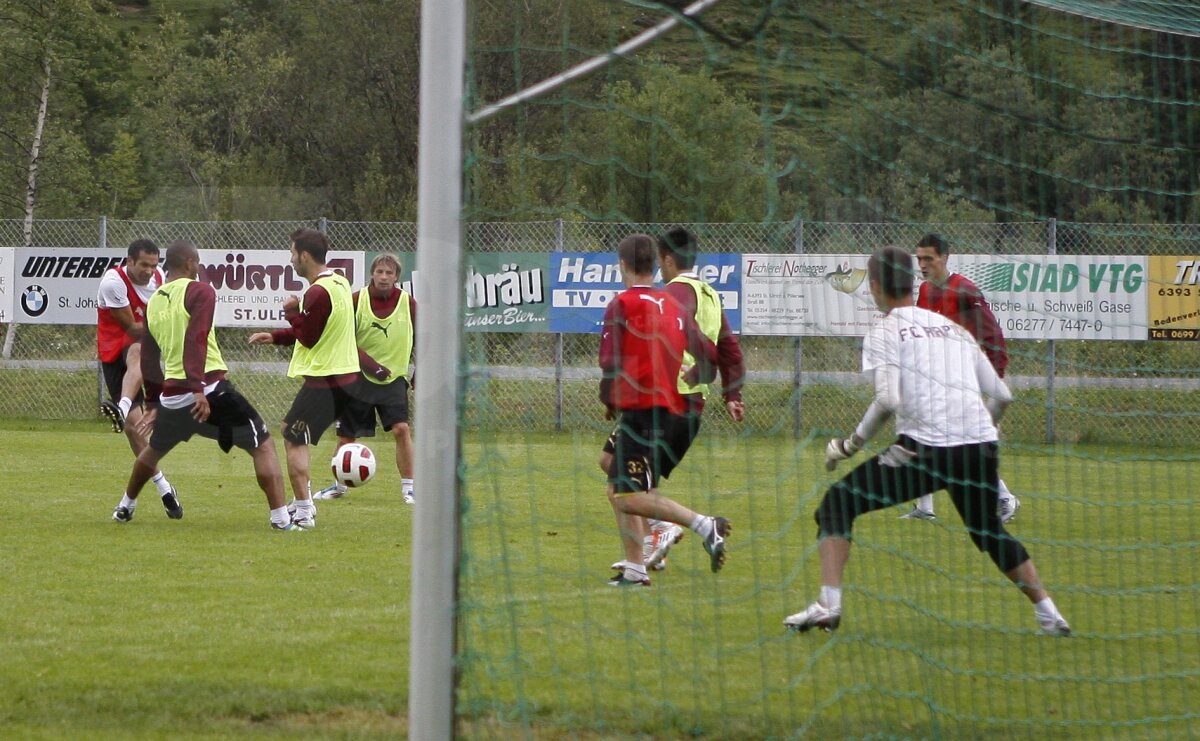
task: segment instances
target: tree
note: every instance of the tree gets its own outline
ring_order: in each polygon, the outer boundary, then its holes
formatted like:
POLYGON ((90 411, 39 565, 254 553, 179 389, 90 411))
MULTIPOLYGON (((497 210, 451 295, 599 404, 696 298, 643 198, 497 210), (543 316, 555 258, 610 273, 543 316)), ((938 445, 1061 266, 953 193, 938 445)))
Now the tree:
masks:
POLYGON ((0 172, 0 208, 11 213, 18 211, 25 217, 27 242, 35 215, 76 215, 96 205, 98 193, 91 157, 95 153, 88 138, 90 130, 102 129, 113 112, 112 100, 120 96, 120 83, 112 81, 119 58, 116 37, 104 22, 101 7, 84 0, 0 0, 0 125, 0 160, 7 164, 0 172), (47 211, 42 206, 58 206, 66 211, 62 214, 47 211))

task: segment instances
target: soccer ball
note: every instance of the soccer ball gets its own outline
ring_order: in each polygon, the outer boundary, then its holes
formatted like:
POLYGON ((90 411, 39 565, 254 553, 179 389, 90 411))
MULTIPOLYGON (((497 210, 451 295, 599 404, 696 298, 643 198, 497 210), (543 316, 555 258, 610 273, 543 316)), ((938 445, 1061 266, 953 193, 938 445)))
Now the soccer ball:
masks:
POLYGON ((356 443, 348 443, 338 448, 331 462, 331 467, 334 478, 337 482, 347 487, 356 487, 364 485, 372 479, 376 471, 376 459, 372 452, 367 446, 356 443))

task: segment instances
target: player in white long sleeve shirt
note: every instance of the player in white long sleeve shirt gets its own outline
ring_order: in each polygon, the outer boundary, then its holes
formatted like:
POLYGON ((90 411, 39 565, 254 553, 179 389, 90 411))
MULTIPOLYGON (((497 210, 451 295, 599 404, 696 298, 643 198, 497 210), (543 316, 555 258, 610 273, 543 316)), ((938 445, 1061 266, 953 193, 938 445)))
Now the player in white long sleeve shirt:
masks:
POLYGON ((831 631, 840 625, 842 576, 849 556, 853 523, 857 516, 912 500, 942 488, 947 490, 976 547, 987 554, 1032 602, 1043 633, 1065 636, 1071 631, 1046 591, 1025 547, 1005 530, 997 513, 998 485, 998 437, 995 424, 1013 397, 972 336, 951 319, 913 305, 913 262, 910 254, 898 247, 886 247, 876 252, 867 265, 870 290, 885 319, 869 331, 863 345, 863 370, 874 378, 875 397, 851 438, 830 440, 826 450, 827 470, 855 453, 893 415, 898 439, 883 452, 855 468, 828 490, 816 513, 822 585, 819 599, 806 609, 784 619, 785 626, 803 632, 815 627, 831 631))

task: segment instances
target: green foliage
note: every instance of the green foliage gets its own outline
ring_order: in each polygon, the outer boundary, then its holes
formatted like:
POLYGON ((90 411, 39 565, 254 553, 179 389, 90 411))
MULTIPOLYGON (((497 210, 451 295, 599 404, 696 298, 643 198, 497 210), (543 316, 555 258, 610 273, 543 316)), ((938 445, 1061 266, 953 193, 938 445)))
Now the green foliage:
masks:
MULTIPOLYGON (((467 189, 470 209, 482 218, 521 219, 555 217, 649 220, 751 221, 805 219, 938 220, 1195 221, 1200 181, 1200 122, 1191 93, 1200 74, 1200 41, 1069 18, 1025 3, 1005 2, 986 7, 947 2, 723 3, 632 56, 468 132, 467 189), (735 47, 724 42, 738 39, 766 18, 759 34, 735 47)), ((136 215, 147 218, 272 218, 405 219, 415 213, 419 2, 200 0, 130 4, 61 0, 33 4, 0 0, 0 10, 11 20, 0 36, 0 214, 20 215, 43 59, 53 59, 50 112, 41 162, 40 216, 136 215)), ((659 4, 505 0, 471 5, 468 82, 471 110, 499 99, 614 47, 664 15, 659 4)))
POLYGON ((145 192, 143 176, 143 165, 135 137, 130 132, 118 131, 115 137, 110 152, 103 157, 99 170, 105 200, 104 213, 119 218, 131 218, 136 212, 137 206, 141 203, 145 192))
POLYGON ((47 110, 38 161, 34 212, 37 217, 87 216, 96 213, 102 200, 96 162, 92 159, 97 143, 93 138, 110 130, 125 98, 126 82, 117 38, 105 21, 106 10, 86 0, 47 0, 39 3, 0 1, 0 17, 5 18, 0 37, 0 142, 0 161, 7 163, 0 170, 0 215, 16 219, 24 214, 30 162, 42 93, 46 92, 47 110))

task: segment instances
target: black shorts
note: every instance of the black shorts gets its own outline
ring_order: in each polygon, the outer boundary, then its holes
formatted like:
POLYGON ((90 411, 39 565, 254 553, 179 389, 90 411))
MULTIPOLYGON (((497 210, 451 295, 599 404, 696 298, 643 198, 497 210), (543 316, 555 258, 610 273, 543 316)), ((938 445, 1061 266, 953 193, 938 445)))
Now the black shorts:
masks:
POLYGON ((314 445, 318 443, 322 435, 343 413, 351 399, 348 387, 311 387, 306 385, 301 388, 284 418, 284 439, 296 444, 314 445))
MULTIPOLYGON (((115 403, 120 400, 124 376, 128 369, 126 358, 129 349, 127 346, 122 352, 118 359, 110 363, 101 361, 101 366, 103 378, 109 399, 115 403)), ((139 387, 137 394, 133 401, 135 406, 139 406, 144 397, 143 389, 139 387)))
POLYGON ((406 378, 400 377, 386 384, 379 384, 360 378, 351 389, 351 400, 336 422, 336 430, 339 437, 358 438, 375 436, 376 414, 384 430, 391 430, 394 425, 409 422, 409 383, 406 378))
POLYGON ((1030 557, 1022 545, 1005 530, 997 513, 999 456, 997 442, 987 442, 944 447, 926 446, 903 435, 883 452, 860 464, 829 488, 815 513, 819 538, 832 536, 850 539, 855 519, 864 514, 909 501, 945 488, 967 529, 969 536, 979 550, 987 552, 1001 570, 1007 572, 1030 557))
POLYGON ((618 493, 647 491, 658 486, 660 478, 666 478, 682 460, 699 430, 700 420, 695 414, 675 415, 663 408, 623 411, 616 427, 602 449, 613 456, 608 479, 618 493))
POLYGON ((219 382, 212 392, 206 396, 210 406, 210 416, 204 423, 198 422, 192 416, 193 405, 179 409, 158 408, 156 421, 148 445, 161 455, 165 455, 180 443, 190 440, 194 434, 217 441, 222 451, 227 453, 233 446, 251 452, 270 436, 264 421, 252 405, 225 379, 219 382))

